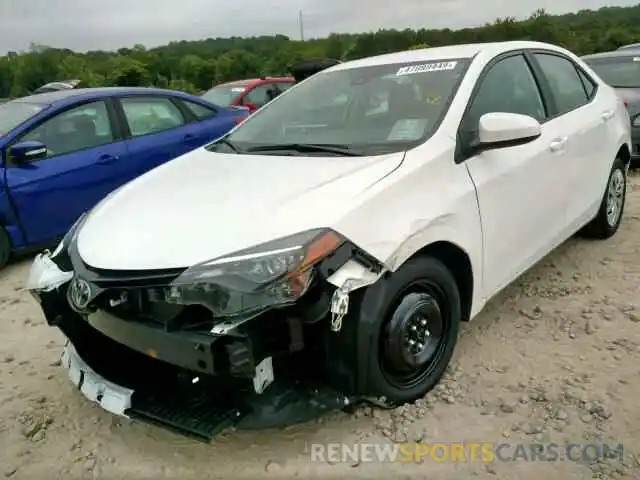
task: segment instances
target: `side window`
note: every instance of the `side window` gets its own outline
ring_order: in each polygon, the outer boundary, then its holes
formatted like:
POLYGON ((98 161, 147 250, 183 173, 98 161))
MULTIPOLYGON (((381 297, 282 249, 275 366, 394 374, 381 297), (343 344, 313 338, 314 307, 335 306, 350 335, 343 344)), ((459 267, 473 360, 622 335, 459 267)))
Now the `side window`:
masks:
POLYGON ((279 82, 276 84, 281 92, 283 92, 287 90, 293 86, 295 84, 292 82, 279 82))
POLYGON ((48 150, 46 158, 100 146, 115 141, 106 104, 102 101, 97 101, 74 108, 54 116, 19 138, 16 142, 32 140, 43 142, 48 150))
POLYGON ((216 116, 217 112, 213 109, 187 100, 180 100, 196 117, 196 118, 200 120, 216 116))
POLYGON ((244 100, 249 103, 253 105, 257 108, 260 108, 270 101, 271 99, 269 96, 268 91, 273 89, 273 85, 262 85, 253 89, 246 95, 244 100))
POLYGON ((129 97, 120 99, 132 136, 135 137, 164 131, 184 125, 186 123, 184 118, 178 107, 168 98, 156 97, 129 97))
POLYGON ((563 114, 587 104, 589 100, 581 79, 573 62, 565 58, 556 55, 535 53, 535 57, 548 81, 552 93, 558 110, 557 114, 563 114))
POLYGON ((472 101, 463 124, 464 133, 474 138, 477 132, 479 121, 482 115, 492 112, 514 113, 528 115, 540 121, 544 120, 546 116, 545 109, 536 81, 528 64, 522 55, 514 55, 501 60, 492 66, 484 77, 475 97, 472 101))
POLYGON ((596 88, 597 86, 595 82, 581 70, 579 68, 578 73, 581 79, 586 93, 589 100, 595 95, 596 88))

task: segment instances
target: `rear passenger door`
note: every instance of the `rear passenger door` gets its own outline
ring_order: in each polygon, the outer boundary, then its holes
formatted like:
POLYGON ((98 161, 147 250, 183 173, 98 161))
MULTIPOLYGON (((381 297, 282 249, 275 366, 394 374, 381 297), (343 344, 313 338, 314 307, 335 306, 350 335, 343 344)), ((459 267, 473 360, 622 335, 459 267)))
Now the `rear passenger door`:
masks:
POLYGON ((553 148, 559 138, 556 130, 549 126, 546 101, 539 87, 530 64, 521 51, 500 56, 487 66, 479 79, 460 126, 458 162, 464 162, 476 188, 483 228, 484 247, 485 296, 491 296, 504 287, 549 251, 561 237, 565 224, 566 193, 570 164, 563 148, 553 148), (487 150, 467 157, 463 152, 477 141, 480 116, 492 112, 518 113, 530 116, 541 122, 541 137, 523 145, 487 150))
MULTIPOLYGON (((601 188, 610 168, 610 163, 603 172, 602 165, 606 165, 605 159, 612 154, 607 151, 607 144, 604 140, 607 136, 608 121, 606 106, 596 100, 598 93, 596 83, 570 59, 558 53, 545 51, 533 51, 532 56, 536 67, 539 71, 542 85, 549 90, 552 111, 550 116, 549 125, 559 133, 566 145, 566 156, 569 162, 567 198, 567 220, 569 224, 583 223, 594 209, 594 201, 599 202, 600 195, 593 193, 601 188)), ((610 108, 613 119, 615 104, 610 108)))
POLYGON ((199 146, 194 139, 197 134, 197 126, 189 124, 187 116, 171 96, 148 96, 137 95, 118 98, 119 112, 126 136, 127 158, 131 166, 131 179, 140 175, 199 146))

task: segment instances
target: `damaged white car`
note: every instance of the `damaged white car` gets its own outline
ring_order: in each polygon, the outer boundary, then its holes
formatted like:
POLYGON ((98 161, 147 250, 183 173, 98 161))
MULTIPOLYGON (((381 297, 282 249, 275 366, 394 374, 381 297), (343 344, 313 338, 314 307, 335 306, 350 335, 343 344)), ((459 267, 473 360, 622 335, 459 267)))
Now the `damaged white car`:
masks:
POLYGON ((207 440, 232 423, 241 428, 257 428, 303 421, 324 411, 369 400, 385 407, 419 399, 438 383, 453 353, 461 323, 474 318, 488 300, 576 231, 602 240, 616 233, 622 217, 630 152, 629 118, 622 102, 581 59, 563 49, 534 41, 452 46, 403 52, 338 64, 295 85, 215 143, 182 156, 121 187, 80 219, 55 251, 37 256, 27 286, 39 301, 47 321, 68 338, 62 361, 75 385, 89 398, 113 413, 159 424, 207 440))

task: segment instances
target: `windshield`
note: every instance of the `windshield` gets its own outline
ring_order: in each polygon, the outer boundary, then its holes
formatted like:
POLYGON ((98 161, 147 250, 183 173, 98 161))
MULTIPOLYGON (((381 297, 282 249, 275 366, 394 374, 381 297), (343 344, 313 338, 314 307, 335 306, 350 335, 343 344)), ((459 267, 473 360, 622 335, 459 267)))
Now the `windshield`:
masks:
POLYGON ((329 146, 356 151, 361 155, 372 155, 401 151, 421 143, 436 130, 446 111, 469 62, 469 59, 449 59, 437 61, 379 65, 318 73, 281 95, 247 120, 225 139, 241 151, 274 151, 278 145, 300 145, 329 146))
POLYGON ((0 104, 0 136, 4 136, 12 130, 21 124, 47 107, 48 105, 17 101, 11 101, 11 102, 0 104))
POLYGON ((202 95, 202 98, 214 104, 224 107, 230 106, 246 89, 245 85, 239 84, 234 85, 216 86, 202 95))
POLYGON ((620 56, 588 59, 584 59, 585 63, 591 67, 606 83, 613 87, 622 88, 631 88, 640 87, 640 56, 633 56, 620 56))

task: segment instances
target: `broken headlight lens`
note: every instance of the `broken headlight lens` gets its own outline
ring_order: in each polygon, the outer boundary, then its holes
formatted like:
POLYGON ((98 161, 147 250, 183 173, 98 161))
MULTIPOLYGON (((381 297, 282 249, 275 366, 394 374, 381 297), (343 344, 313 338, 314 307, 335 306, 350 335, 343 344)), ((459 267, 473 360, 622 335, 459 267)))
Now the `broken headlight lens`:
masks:
POLYGON ((308 231, 264 244, 196 265, 188 269, 172 282, 165 292, 165 300, 170 303, 185 305, 199 304, 209 308, 217 318, 256 313, 273 307, 289 305, 295 302, 307 291, 313 279, 315 264, 335 251, 345 240, 332 230, 320 229, 308 231))

